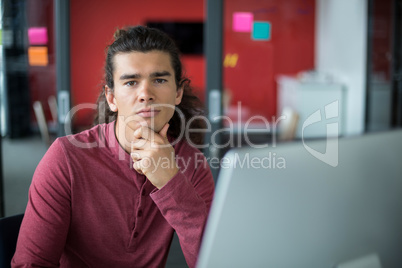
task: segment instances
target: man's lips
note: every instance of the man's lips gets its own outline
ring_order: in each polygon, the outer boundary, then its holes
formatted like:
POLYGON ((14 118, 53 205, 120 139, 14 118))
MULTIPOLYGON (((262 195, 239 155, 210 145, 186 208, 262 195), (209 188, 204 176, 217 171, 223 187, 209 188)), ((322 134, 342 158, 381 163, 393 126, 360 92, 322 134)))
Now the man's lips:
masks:
POLYGON ((142 117, 153 117, 157 115, 160 111, 161 110, 146 108, 148 109, 141 109, 141 110, 137 112, 137 116, 138 115, 142 117))

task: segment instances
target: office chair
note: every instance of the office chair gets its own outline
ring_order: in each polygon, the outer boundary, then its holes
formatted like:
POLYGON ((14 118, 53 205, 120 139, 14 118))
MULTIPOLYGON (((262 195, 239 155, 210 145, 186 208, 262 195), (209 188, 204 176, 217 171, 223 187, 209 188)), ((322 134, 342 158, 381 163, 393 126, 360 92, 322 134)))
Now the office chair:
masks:
POLYGON ((51 141, 50 137, 47 123, 44 112, 43 107, 40 101, 36 101, 33 103, 33 107, 34 111, 37 121, 42 138, 43 142, 49 147, 51 145, 51 141))
POLYGON ((58 120, 57 115, 57 102, 55 96, 50 96, 48 99, 48 104, 51 112, 52 118, 52 120, 48 122, 45 116, 45 115, 42 103, 39 101, 35 101, 33 104, 33 108, 38 125, 41 136, 43 141, 46 145, 48 147, 51 145, 54 140, 52 136, 51 137, 51 132, 55 132, 55 129, 57 129, 58 120))
POLYGON ((294 110, 288 107, 285 107, 282 111, 281 117, 282 116, 284 116, 284 120, 279 121, 278 135, 279 133, 279 141, 290 141, 294 140, 296 136, 297 128, 299 121, 299 117, 298 113, 294 110))
POLYGON ((23 218, 24 214, 17 215, 3 218, 0 219, 0 267, 11 267, 11 260, 15 252, 17 240, 21 223, 23 218))

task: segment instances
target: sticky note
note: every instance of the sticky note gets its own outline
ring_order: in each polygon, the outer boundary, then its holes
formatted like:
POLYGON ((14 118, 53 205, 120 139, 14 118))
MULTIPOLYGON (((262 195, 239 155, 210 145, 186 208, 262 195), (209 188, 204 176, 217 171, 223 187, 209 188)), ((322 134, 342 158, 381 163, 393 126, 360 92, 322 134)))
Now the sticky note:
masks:
POLYGON ((48 64, 48 51, 47 47, 39 46, 35 47, 29 47, 28 50, 28 57, 29 65, 34 66, 47 66, 48 64))
POLYGON ((268 22, 256 21, 253 23, 252 38, 252 39, 257 40, 269 40, 271 35, 271 24, 268 22))
POLYGON ((29 44, 32 45, 45 45, 48 43, 47 28, 45 27, 33 27, 28 29, 28 34, 29 44))
POLYGON ((232 68, 236 67, 237 63, 239 57, 237 53, 231 54, 229 53, 228 55, 227 53, 224 59, 224 64, 223 62, 224 67, 232 67, 232 68))
POLYGON ((253 21, 253 13, 249 12, 234 12, 233 15, 232 27, 233 31, 238 32, 251 32, 253 21))

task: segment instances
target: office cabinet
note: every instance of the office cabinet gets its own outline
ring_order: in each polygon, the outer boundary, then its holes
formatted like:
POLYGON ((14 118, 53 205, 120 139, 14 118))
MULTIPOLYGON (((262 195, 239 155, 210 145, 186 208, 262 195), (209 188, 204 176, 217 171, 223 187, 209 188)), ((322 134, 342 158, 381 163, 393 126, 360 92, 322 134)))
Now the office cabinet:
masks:
POLYGON ((345 130, 345 119, 344 112, 346 101, 345 87, 342 83, 325 81, 325 82, 306 81, 306 82, 300 80, 292 77, 282 76, 277 79, 278 85, 278 109, 277 113, 279 117, 285 107, 291 108, 299 114, 299 120, 296 133, 296 138, 323 138, 343 135, 345 130))

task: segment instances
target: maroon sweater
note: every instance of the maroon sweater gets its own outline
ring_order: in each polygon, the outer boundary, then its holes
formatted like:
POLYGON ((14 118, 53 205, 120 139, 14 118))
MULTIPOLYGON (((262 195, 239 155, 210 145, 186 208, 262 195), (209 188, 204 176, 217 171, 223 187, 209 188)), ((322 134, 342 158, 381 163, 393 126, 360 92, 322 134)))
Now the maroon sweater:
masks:
POLYGON ((90 130, 78 134, 57 139, 48 150, 36 169, 29 192, 29 199, 18 240, 16 252, 12 261, 12 267, 123 267, 161 267, 165 265, 173 233, 177 232, 184 255, 189 266, 193 267, 196 262, 203 230, 212 200, 214 188, 213 178, 206 160, 200 151, 181 141, 174 145, 177 161, 181 171, 158 191, 144 176, 137 173, 132 167, 130 155, 120 147, 114 133, 114 123, 95 126, 90 130))

